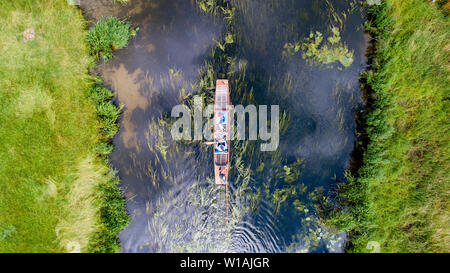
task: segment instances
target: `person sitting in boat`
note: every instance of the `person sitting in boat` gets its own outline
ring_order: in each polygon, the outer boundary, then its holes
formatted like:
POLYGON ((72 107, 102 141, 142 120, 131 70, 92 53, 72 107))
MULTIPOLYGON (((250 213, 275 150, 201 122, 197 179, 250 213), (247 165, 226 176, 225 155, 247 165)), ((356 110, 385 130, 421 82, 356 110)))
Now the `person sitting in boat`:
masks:
POLYGON ((227 149, 227 141, 225 140, 220 140, 216 142, 216 150, 220 152, 225 152, 227 149))
POLYGON ((222 124, 226 124, 227 119, 226 118, 226 113, 222 112, 218 112, 217 115, 216 120, 216 124, 218 125, 222 124))
POLYGON ((216 128, 217 131, 220 132, 226 132, 226 124, 218 124, 216 128))

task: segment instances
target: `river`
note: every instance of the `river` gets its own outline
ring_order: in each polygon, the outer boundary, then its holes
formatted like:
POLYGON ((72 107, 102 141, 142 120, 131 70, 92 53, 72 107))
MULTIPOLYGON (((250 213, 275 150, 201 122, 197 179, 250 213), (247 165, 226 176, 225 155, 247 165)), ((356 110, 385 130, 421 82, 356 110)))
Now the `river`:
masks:
POLYGON ((97 65, 95 70, 116 95, 115 102, 125 106, 120 122, 120 131, 112 140, 115 148, 110 158, 111 165, 118 170, 131 222, 120 235, 123 252, 343 252, 347 233, 324 226, 316 206, 321 202, 328 201, 337 182, 343 180, 356 139, 354 113, 363 107, 359 86, 359 74, 366 66, 365 54, 367 43, 363 29, 364 11, 355 1, 333 0, 229 0, 232 15, 217 8, 215 14, 202 11, 195 0, 131 0, 125 6, 109 0, 81 0, 81 7, 86 17, 93 21, 103 16, 112 15, 126 19, 139 29, 126 48, 116 51, 114 59, 97 65), (230 189, 230 223, 225 223, 224 188, 213 184, 212 148, 199 141, 174 141, 170 136, 171 108, 178 104, 191 102, 193 94, 202 95, 206 101, 211 100, 211 88, 217 77, 229 78, 232 104, 280 105, 280 144, 275 152, 262 152, 258 141, 234 141, 231 150, 230 189), (233 40, 225 42, 227 34, 232 34, 233 40))

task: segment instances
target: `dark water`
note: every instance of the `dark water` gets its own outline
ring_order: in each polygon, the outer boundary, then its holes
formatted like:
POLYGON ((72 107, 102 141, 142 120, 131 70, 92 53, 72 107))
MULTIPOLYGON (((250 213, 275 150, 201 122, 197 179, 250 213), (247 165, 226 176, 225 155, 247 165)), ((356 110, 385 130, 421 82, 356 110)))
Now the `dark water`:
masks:
POLYGON ((218 15, 214 17, 198 10, 195 1, 184 0, 132 1, 124 6, 111 4, 109 0, 81 2, 87 18, 95 20, 101 16, 112 15, 127 19, 140 29, 127 48, 117 51, 114 59, 97 67, 97 71, 116 94, 117 102, 125 105, 119 132, 114 139, 115 150, 111 156, 111 164, 118 170, 131 218, 130 224, 120 235, 123 252, 171 252, 182 251, 205 252, 281 252, 285 251, 308 252, 342 251, 345 240, 345 232, 331 229, 322 224, 315 207, 327 195, 337 179, 342 179, 349 162, 355 138, 354 111, 361 106, 358 77, 365 64, 365 38, 362 30, 363 12, 350 1, 291 0, 271 1, 245 0, 230 2, 235 7, 232 28, 218 15), (174 142, 169 134, 170 112, 173 106, 180 103, 189 103, 189 94, 207 92, 217 77, 225 77, 230 78, 232 104, 279 105, 282 113, 280 145, 276 152, 261 152, 256 141, 237 141, 233 143, 231 168, 230 223, 225 224, 224 188, 214 185, 211 148, 199 142, 174 142), (300 41, 317 30, 326 38, 331 35, 333 26, 339 28, 341 49, 345 44, 353 53, 353 62, 347 68, 338 61, 326 64, 301 57, 302 50, 287 55, 285 44, 300 41), (217 41, 221 41, 231 28, 236 35, 224 54, 229 54, 229 70, 225 71, 223 62, 218 61, 217 41))

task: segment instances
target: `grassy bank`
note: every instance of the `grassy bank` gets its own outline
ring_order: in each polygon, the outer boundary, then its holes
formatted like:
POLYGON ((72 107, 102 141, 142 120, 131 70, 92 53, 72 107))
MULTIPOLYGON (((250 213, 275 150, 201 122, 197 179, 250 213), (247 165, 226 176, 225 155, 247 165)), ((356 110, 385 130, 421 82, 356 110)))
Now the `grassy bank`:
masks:
POLYGON ((362 142, 368 141, 363 158, 363 165, 356 174, 349 178, 349 183, 342 186, 340 200, 343 207, 332 213, 331 221, 336 225, 349 231, 350 238, 347 250, 354 252, 368 252, 372 246, 380 245, 380 252, 450 252, 449 221, 449 208, 448 199, 450 191, 449 184, 449 97, 449 19, 435 4, 420 0, 408 0, 404 1, 386 0, 381 6, 372 7, 368 27, 376 40, 371 67, 364 76, 365 88, 369 90, 368 106, 364 113, 364 120, 367 127, 362 131, 362 142))
POLYGON ((117 130, 115 123, 118 112, 109 100, 111 95, 96 100, 92 77, 88 76, 88 69, 93 63, 94 58, 89 56, 86 25, 80 10, 67 4, 66 0, 27 1, 0 1, 0 23, 2 27, 0 34, 0 226, 0 252, 118 251, 117 233, 126 223, 122 198, 116 187, 117 180, 109 172, 105 157, 111 150, 108 140, 117 130))

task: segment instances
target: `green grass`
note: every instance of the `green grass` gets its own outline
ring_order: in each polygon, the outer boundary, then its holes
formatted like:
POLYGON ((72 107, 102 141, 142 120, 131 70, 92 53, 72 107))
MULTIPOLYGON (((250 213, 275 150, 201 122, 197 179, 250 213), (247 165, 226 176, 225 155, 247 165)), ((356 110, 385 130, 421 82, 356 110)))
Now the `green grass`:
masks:
POLYGON ((380 6, 371 8, 371 17, 375 18, 367 26, 376 38, 374 62, 364 76, 371 90, 368 107, 365 112, 367 147, 364 153, 363 167, 352 178, 350 175, 348 184, 342 186, 340 200, 344 206, 341 210, 333 212, 330 222, 349 231, 350 238, 347 250, 353 252, 368 252, 367 246, 370 241, 379 242, 381 252, 450 252, 449 221, 449 149, 449 65, 449 19, 433 4, 428 1, 416 0, 399 1, 387 0, 380 6))
POLYGON ((0 252, 117 251, 119 246, 116 236, 118 231, 126 224, 127 218, 124 212, 124 201, 116 186, 117 181, 109 171, 105 158, 112 150, 108 140, 117 130, 116 119, 121 110, 110 103, 111 94, 102 89, 103 94, 93 99, 92 86, 94 82, 88 71, 93 62, 87 40, 86 23, 80 11, 63 0, 27 1, 0 1, 0 23, 2 27, 0 34, 0 226, 0 252), (32 28, 34 36, 25 43, 21 33, 32 28))
POLYGON ((120 20, 115 17, 110 16, 102 18, 89 30, 88 35, 88 41, 91 45, 91 53, 97 56, 101 55, 104 61, 106 61, 113 57, 113 50, 119 49, 125 47, 128 43, 128 41, 132 33, 131 27, 129 23, 120 20))

